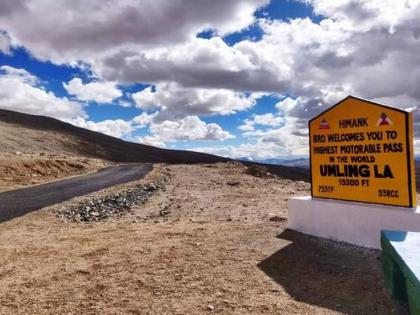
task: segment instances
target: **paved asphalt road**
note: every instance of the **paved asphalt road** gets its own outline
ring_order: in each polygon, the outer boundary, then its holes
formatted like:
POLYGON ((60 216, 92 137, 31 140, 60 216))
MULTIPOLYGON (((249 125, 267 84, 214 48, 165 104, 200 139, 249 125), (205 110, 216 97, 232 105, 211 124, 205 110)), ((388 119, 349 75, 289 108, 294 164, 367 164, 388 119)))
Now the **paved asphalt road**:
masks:
POLYGON ((93 174, 75 177, 59 181, 21 189, 0 193, 0 223, 42 208, 48 206, 70 199, 74 197, 83 195, 109 187, 143 178, 146 174, 152 170, 153 165, 149 163, 144 163, 140 164, 129 164, 104 168, 93 174))

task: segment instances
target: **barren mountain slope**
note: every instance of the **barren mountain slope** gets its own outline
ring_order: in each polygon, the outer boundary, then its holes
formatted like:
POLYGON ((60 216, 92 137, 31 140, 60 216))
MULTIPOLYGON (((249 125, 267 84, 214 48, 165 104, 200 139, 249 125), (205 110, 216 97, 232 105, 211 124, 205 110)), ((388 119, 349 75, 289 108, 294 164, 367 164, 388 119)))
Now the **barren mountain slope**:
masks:
POLYGON ((3 152, 14 152, 18 151, 33 152, 50 152, 97 158, 117 162, 156 162, 179 163, 192 163, 224 161, 226 159, 212 155, 187 151, 171 150, 162 149, 146 145, 132 143, 96 132, 74 126, 52 118, 41 116, 31 115, 5 110, 0 110, 0 146, 4 148, 3 152))
MULTIPOLYGON (((39 183, 57 178, 89 172, 113 162, 121 163, 128 162, 202 163, 211 163, 228 160, 227 159, 212 155, 194 152, 162 149, 150 146, 127 142, 113 137, 74 126, 52 118, 26 114, 0 109, 0 191, 25 185, 39 183)), ((289 167, 267 165, 267 171, 291 179, 306 180, 308 177, 305 171, 289 167)))

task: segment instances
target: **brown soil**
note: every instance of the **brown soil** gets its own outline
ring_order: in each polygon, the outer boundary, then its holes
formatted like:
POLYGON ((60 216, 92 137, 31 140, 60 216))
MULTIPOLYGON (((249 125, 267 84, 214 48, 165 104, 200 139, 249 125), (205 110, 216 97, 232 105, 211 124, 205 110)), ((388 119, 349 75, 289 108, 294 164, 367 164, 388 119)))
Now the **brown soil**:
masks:
POLYGON ((287 220, 287 200, 291 195, 308 194, 309 184, 276 178, 259 178, 248 175, 242 165, 234 163, 209 165, 155 166, 154 171, 141 181, 112 188, 95 194, 101 196, 162 176, 165 168, 170 174, 170 182, 165 190, 160 191, 144 205, 134 208, 132 214, 122 218, 94 224, 65 223, 56 217, 56 212, 90 196, 83 197, 1 224, 0 235, 0 314, 397 314, 404 313, 405 309, 391 301, 383 285, 378 252, 316 239, 286 230, 287 220))
POLYGON ((82 158, 50 153, 25 153, 18 151, 14 153, 0 153, 0 192, 7 190, 14 189, 30 185, 43 183, 71 176, 84 174, 95 171, 111 164, 108 162, 97 159, 82 158))

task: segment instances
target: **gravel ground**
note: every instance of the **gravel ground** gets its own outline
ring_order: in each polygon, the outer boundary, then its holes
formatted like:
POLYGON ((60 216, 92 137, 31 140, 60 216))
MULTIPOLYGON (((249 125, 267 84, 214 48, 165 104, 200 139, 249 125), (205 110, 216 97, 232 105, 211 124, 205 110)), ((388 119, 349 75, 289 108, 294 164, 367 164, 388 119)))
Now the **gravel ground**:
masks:
MULTIPOLYGON (((63 210, 57 212, 57 216, 68 222, 97 222, 113 218, 121 217, 131 212, 134 206, 144 205, 145 202, 158 191, 164 188, 169 179, 167 176, 162 176, 159 180, 149 183, 136 185, 135 187, 126 189, 116 194, 110 194, 100 198, 92 197, 91 199, 80 202, 74 206, 70 206, 63 210)), ((164 211, 160 211, 161 215, 163 215, 164 211)))
POLYGON ((405 314, 405 305, 398 305, 389 298, 384 288, 378 252, 309 237, 287 230, 287 201, 290 196, 308 194, 309 187, 307 183, 269 177, 259 178, 246 174, 244 166, 234 163, 211 165, 195 165, 157 166, 144 180, 115 187, 87 196, 78 198, 2 224, 0 231, 0 314, 405 314), (64 220, 55 215, 93 199, 105 199, 111 195, 118 195, 136 187, 161 180, 165 176, 169 177, 163 188, 158 190, 144 202, 134 206, 122 216, 110 217, 103 221, 82 223, 64 220))

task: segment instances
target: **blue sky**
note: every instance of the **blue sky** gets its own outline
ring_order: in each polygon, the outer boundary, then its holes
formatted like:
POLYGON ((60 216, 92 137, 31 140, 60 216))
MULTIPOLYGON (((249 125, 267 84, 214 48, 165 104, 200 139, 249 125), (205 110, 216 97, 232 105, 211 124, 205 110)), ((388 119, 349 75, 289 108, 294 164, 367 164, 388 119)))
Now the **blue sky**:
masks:
MULTIPOLYGON (((188 1, 171 2, 162 0, 120 1, 111 6, 101 6, 99 1, 83 2, 70 6, 66 1, 23 0, 0 5, 0 53, 0 95, 0 107, 35 114, 47 115, 84 127, 131 141, 171 148, 196 150, 234 157, 257 159, 301 157, 307 154, 307 120, 349 94, 378 101, 413 111, 417 124, 420 95, 415 84, 402 84, 394 80, 399 73, 415 78, 419 76, 417 54, 420 45, 416 31, 420 1, 412 0, 403 5, 390 1, 362 1, 340 0, 333 4, 325 0, 280 0, 188 1), (372 73, 377 73, 380 80, 372 81, 372 73), (382 48, 373 51, 371 43, 382 48)), ((416 149, 420 144, 416 139, 416 149)))

